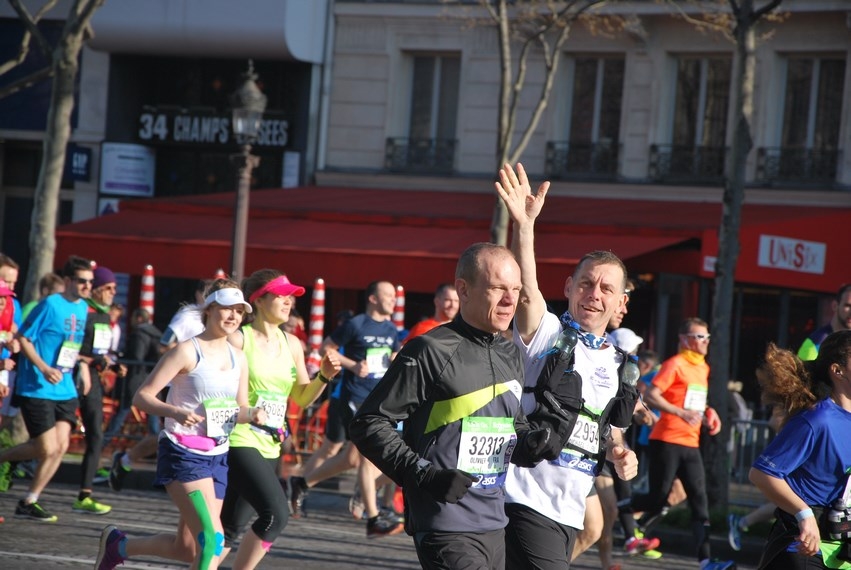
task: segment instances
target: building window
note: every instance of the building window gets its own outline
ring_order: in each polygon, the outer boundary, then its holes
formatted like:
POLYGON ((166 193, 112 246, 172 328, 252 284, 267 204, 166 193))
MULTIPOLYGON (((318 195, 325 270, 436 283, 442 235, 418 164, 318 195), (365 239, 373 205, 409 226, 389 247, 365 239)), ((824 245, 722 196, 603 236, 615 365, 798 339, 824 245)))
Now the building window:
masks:
POLYGON ((730 58, 715 58, 681 57, 678 61, 671 144, 651 146, 651 177, 661 181, 705 183, 717 183, 723 178, 724 166, 727 114, 729 102, 731 63, 730 58))
POLYGON ((843 91, 846 61, 839 58, 789 58, 787 62, 785 94, 779 147, 759 148, 757 179, 765 183, 784 182, 831 184, 835 181, 839 152, 840 129, 844 95, 843 91))
POLYGON ((565 141, 549 141, 547 145, 546 166, 547 176, 555 178, 615 177, 618 171, 619 133, 624 75, 624 58, 576 58, 574 62, 571 107, 569 112, 570 122, 567 130, 569 139, 565 141))
POLYGON ((411 172, 419 171, 440 172, 450 172, 454 169, 455 143, 460 76, 460 57, 456 55, 416 55, 412 58, 413 70, 408 137, 388 137, 386 148, 386 167, 391 170, 411 172))

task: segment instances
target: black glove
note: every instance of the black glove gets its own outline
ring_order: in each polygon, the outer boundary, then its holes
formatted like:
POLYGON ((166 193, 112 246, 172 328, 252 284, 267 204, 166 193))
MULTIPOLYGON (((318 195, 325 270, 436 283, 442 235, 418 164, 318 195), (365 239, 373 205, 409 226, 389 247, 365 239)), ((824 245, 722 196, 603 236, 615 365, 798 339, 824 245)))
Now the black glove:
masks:
POLYGON ((430 466, 418 484, 418 488, 426 490, 436 501, 441 502, 455 504, 468 492, 468 490, 476 480, 475 477, 461 470, 455 469, 437 469, 430 466))
POLYGON ((549 427, 544 427, 527 432, 518 443, 517 448, 512 455, 511 462, 521 467, 531 467, 543 460, 554 460, 559 456, 564 445, 557 433, 549 427))

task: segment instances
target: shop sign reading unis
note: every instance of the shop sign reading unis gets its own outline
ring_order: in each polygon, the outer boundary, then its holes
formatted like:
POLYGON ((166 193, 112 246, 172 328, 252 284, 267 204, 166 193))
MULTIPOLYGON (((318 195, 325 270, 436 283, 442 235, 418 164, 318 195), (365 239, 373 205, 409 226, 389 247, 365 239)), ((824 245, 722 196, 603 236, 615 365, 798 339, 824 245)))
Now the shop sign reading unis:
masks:
POLYGON ((768 235, 760 235, 758 258, 758 266, 815 274, 824 274, 826 252, 826 244, 819 242, 813 242, 784 237, 768 235))
MULTIPOLYGON (((142 141, 183 143, 218 144, 240 143, 234 136, 231 129, 231 118, 204 114, 164 112, 160 111, 147 111, 140 114, 138 136, 142 141)), ((288 120, 270 118, 262 121, 256 145, 262 146, 285 147, 288 141, 288 120)))

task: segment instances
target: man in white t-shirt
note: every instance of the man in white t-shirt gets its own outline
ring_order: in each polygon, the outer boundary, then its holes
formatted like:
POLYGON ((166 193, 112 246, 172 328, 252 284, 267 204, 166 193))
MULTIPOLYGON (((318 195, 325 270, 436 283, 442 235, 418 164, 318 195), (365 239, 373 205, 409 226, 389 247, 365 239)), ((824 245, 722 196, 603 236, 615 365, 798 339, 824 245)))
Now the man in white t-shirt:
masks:
POLYGON ((514 324, 514 339, 524 357, 527 389, 521 403, 531 424, 542 407, 540 391, 534 389, 541 381, 553 389, 545 394, 573 395, 578 406, 574 409, 562 406, 558 413, 575 411, 574 419, 570 421, 563 451, 558 459, 542 462, 532 469, 510 468, 506 483, 506 512, 509 518, 506 534, 508 558, 506 567, 517 569, 568 570, 577 531, 582 530, 586 498, 593 484, 603 450, 621 478, 628 481, 637 474, 637 457, 623 443, 623 431, 631 420, 634 397, 625 395, 630 389, 622 379, 621 370, 627 366, 626 356, 606 341, 606 327, 613 314, 622 310, 626 301, 626 270, 621 260, 611 252, 597 251, 585 255, 564 285, 570 310, 560 317, 547 311, 546 302, 538 287, 534 251, 534 224, 543 206, 549 183, 545 181, 533 195, 524 168, 518 163, 516 172, 508 164, 500 171, 496 189, 507 207, 513 222, 512 248, 520 265, 523 285, 514 324), (578 338, 572 356, 572 369, 548 380, 539 377, 564 330, 578 338))

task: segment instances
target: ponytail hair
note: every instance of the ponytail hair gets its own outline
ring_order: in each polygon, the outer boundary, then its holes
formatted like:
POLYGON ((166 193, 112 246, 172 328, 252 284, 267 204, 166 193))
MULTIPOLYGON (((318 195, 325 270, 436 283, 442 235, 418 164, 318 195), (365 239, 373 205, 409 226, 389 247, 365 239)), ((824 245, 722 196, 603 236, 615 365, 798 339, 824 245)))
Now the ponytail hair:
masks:
POLYGON ((830 334, 821 344, 817 358, 813 361, 802 362, 794 353, 777 347, 774 343, 769 343, 764 360, 755 373, 763 392, 763 400, 766 404, 781 407, 788 417, 811 408, 818 402, 830 396, 834 388, 830 370, 834 363, 844 369, 851 358, 851 330, 842 330, 830 334))
POLYGON ((773 343, 769 343, 766 352, 764 362, 756 369, 756 376, 762 391, 762 399, 765 404, 777 407, 783 410, 783 425, 788 417, 813 407, 820 398, 813 392, 810 373, 806 366, 794 353, 778 347, 773 343))

